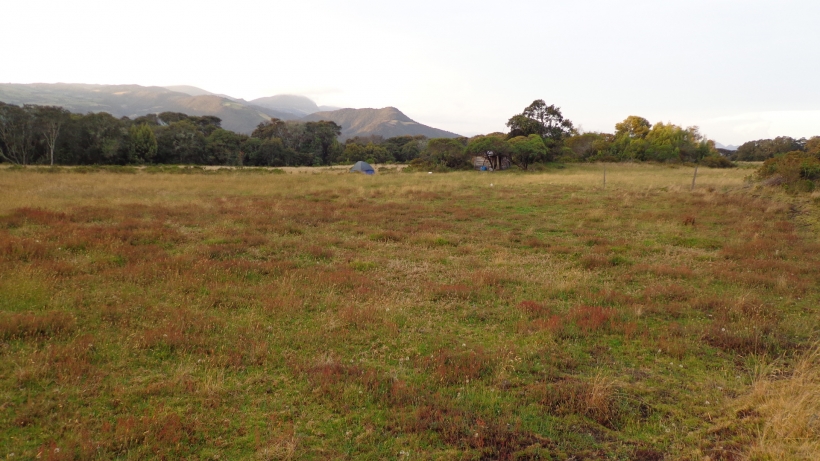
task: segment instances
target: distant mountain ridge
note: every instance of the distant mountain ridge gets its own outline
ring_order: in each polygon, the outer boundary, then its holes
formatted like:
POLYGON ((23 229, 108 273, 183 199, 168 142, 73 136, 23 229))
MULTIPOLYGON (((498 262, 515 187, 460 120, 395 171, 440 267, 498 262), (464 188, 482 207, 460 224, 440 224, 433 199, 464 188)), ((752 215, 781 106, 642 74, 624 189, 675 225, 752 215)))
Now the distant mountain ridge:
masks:
POLYGON ((460 136, 457 134, 418 123, 408 117, 396 108, 392 107, 388 107, 380 109, 343 109, 325 112, 319 112, 306 116, 301 120, 310 121, 332 121, 342 126, 341 140, 357 136, 379 135, 385 138, 406 135, 421 135, 431 138, 455 138, 460 136))
POLYGON ((37 83, 33 84, 0 84, 0 102, 18 105, 29 104, 61 106, 75 113, 107 112, 115 116, 134 118, 151 113, 178 112, 199 116, 212 115, 220 118, 224 128, 241 133, 249 134, 261 123, 271 119, 314 121, 322 120, 333 121, 342 126, 342 139, 357 136, 380 135, 386 137, 405 135, 423 135, 429 137, 459 137, 456 134, 417 123, 395 108, 391 107, 380 109, 338 109, 334 107, 320 106, 305 96, 293 95, 277 95, 248 101, 226 95, 215 94, 197 87, 186 85, 166 86, 71 84, 64 83, 48 84, 37 83))
POLYGON ((735 151, 737 150, 739 146, 731 145, 726 146, 716 141, 715 146, 716 148, 731 151, 735 151))

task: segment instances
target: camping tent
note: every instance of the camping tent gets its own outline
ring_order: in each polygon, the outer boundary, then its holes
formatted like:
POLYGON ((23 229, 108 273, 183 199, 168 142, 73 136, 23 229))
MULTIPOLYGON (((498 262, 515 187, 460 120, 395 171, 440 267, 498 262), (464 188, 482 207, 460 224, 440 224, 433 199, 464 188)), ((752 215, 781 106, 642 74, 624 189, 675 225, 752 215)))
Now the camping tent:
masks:
POLYGON ((350 172, 360 172, 369 175, 375 174, 375 171, 371 165, 366 162, 362 161, 358 161, 350 170, 350 172))

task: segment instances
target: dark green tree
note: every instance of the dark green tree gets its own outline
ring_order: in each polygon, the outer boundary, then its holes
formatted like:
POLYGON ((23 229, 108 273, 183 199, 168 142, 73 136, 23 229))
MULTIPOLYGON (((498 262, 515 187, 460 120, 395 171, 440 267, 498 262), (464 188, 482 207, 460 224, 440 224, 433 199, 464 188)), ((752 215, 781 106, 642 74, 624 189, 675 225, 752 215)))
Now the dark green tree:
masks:
POLYGON ((310 151, 317 155, 322 164, 330 164, 331 148, 339 149, 337 139, 341 134, 341 127, 334 122, 330 121, 319 121, 317 122, 307 122, 304 127, 305 131, 305 151, 310 151))
POLYGON ((107 113, 91 113, 81 116, 77 121, 78 137, 75 154, 81 164, 112 164, 122 162, 127 156, 126 150, 128 146, 128 131, 124 122, 107 113))
POLYGON ((206 144, 207 156, 206 163, 213 165, 242 165, 242 145, 246 137, 237 133, 219 128, 211 133, 206 139, 206 144))
POLYGON ((36 147, 37 136, 35 112, 34 106, 27 105, 22 107, 8 104, 0 103, 0 141, 2 141, 3 149, 0 153, 3 159, 12 163, 23 165, 27 165, 36 161, 37 152, 36 147))
POLYGON ((558 143, 575 131, 571 121, 564 118, 559 108, 552 105, 547 106, 543 100, 539 99, 524 109, 522 113, 514 116, 508 120, 507 125, 510 129, 508 139, 520 136, 528 136, 532 134, 538 135, 545 139, 552 139, 554 143, 558 143))
POLYGON ((207 163, 206 141, 205 137, 196 125, 187 120, 174 122, 167 126, 159 129, 157 135, 158 148, 157 159, 158 163, 199 164, 203 164, 207 163))
POLYGON ((804 150, 805 146, 798 140, 787 136, 783 136, 772 139, 765 139, 746 142, 737 149, 732 157, 732 160, 741 161, 762 161, 785 153, 804 150))
POLYGON ((153 162, 156 156, 158 148, 157 140, 152 129, 146 124, 132 125, 129 129, 129 145, 127 163, 136 163, 140 164, 153 162))

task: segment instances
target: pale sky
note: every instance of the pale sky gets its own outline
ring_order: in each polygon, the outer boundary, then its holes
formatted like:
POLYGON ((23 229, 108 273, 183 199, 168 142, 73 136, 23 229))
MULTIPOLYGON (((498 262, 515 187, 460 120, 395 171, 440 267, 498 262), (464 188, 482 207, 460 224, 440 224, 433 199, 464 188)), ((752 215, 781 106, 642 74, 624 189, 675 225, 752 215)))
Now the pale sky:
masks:
POLYGON ((700 126, 703 133, 723 144, 739 144, 748 140, 785 135, 802 138, 820 134, 820 0, 716 0, 554 1, 418 0, 411 2, 359 0, 254 1, 152 0, 133 2, 86 0, 0 0, 0 83, 78 83, 164 85, 185 84, 246 99, 285 93, 307 95, 321 105, 357 108, 395 106, 418 122, 466 135, 506 130, 505 121, 537 98, 561 107, 565 116, 588 131, 613 131, 614 124, 632 114, 651 120, 700 126))

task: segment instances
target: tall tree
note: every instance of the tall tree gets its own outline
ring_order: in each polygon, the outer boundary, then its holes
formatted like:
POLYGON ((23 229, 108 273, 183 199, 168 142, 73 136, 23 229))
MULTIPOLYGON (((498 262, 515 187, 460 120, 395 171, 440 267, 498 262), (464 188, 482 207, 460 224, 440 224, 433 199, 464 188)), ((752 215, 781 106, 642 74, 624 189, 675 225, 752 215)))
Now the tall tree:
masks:
POLYGON ((616 124, 616 130, 615 137, 626 137, 632 139, 644 139, 649 133, 652 127, 651 123, 646 119, 642 117, 631 115, 621 122, 616 124))
POLYGON ((82 164, 110 164, 120 162, 128 155, 121 151, 127 149, 128 132, 124 122, 105 112, 90 113, 80 117, 77 121, 79 132, 77 145, 73 147, 76 151, 82 164))
POLYGON ((514 116, 508 120, 507 125, 510 129, 508 139, 520 136, 528 136, 535 133, 543 138, 549 138, 556 142, 560 142, 564 138, 575 132, 572 122, 564 118, 559 108, 552 105, 547 106, 543 100, 539 99, 524 109, 522 113, 514 116))
POLYGON ((36 132, 34 112, 34 106, 27 105, 23 107, 8 104, 0 103, 0 139, 5 147, 5 152, 0 152, 3 158, 12 163, 26 165, 32 162, 36 153, 36 132))
POLYGON ((226 165, 242 165, 242 145, 247 135, 242 135, 231 131, 220 128, 212 132, 206 139, 208 156, 207 159, 207 164, 226 165))
POLYGON ((158 148, 157 140, 153 131, 147 124, 141 124, 139 125, 132 125, 129 130, 129 157, 126 163, 150 163, 155 159, 158 148))
POLYGON ((323 164, 327 164, 331 153, 331 149, 337 141, 338 136, 340 136, 342 127, 331 121, 320 121, 316 122, 306 122, 305 127, 306 141, 313 149, 315 153, 319 155, 323 164))
POLYGON ((45 142, 48 149, 50 165, 54 165, 54 152, 61 129, 66 124, 70 117, 70 112, 62 107, 52 106, 35 106, 33 113, 35 119, 35 125, 38 132, 45 142))
POLYGON ((164 163, 202 164, 207 162, 206 143, 206 138, 198 128, 194 124, 187 120, 183 120, 174 122, 158 131, 157 139, 158 145, 158 152, 157 157, 159 162, 164 163))

